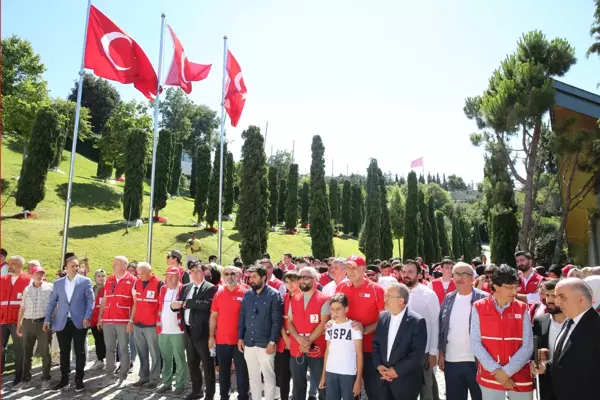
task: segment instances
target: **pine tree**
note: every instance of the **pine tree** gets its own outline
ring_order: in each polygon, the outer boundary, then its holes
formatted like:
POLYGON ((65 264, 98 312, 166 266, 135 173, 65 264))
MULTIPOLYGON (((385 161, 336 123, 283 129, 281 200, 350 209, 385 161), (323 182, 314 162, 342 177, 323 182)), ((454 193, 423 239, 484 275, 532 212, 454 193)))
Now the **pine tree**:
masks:
POLYGON ((269 183, 270 198, 269 223, 270 227, 275 227, 278 222, 278 205, 279 193, 278 188, 277 175, 278 171, 276 166, 273 165, 269 167, 268 179, 269 183))
POLYGON ((196 151, 195 163, 196 167, 195 179, 195 185, 196 189, 194 207, 194 215, 197 215, 198 224, 200 224, 204 217, 204 215, 207 210, 207 201, 209 189, 209 184, 211 173, 211 152, 208 144, 201 144, 196 151))
POLYGON ((339 207, 338 203, 339 197, 338 190, 338 183, 336 179, 332 178, 329 184, 329 196, 331 215, 333 221, 337 224, 339 221, 339 217, 338 213, 339 207))
POLYGON ((288 195, 286 207, 285 218, 285 225, 287 230, 295 229, 297 225, 298 215, 298 181, 299 177, 298 172, 298 164, 293 163, 290 166, 287 183, 288 183, 288 195))
POLYGON ((406 259, 414 259, 419 255, 418 251, 419 243, 419 221, 418 214, 419 210, 418 201, 418 188, 416 172, 412 171, 408 174, 407 185, 407 195, 405 205, 405 219, 403 245, 403 257, 406 259))
POLYGON ((153 205, 155 216, 159 216, 159 211, 165 208, 167 204, 169 176, 169 168, 170 160, 169 158, 172 152, 172 144, 173 144, 171 131, 163 129, 159 134, 156 157, 156 164, 154 188, 154 203, 153 205))
MULTIPOLYGON (((208 225, 212 228, 219 217, 219 195, 220 173, 220 159, 221 153, 220 146, 217 146, 213 162, 213 166, 210 178, 208 196, 208 200, 206 214, 206 220, 208 225)), ((227 148, 224 144, 224 156, 227 152, 227 148)), ((226 175, 225 164, 223 174, 226 175)))
POLYGON ((387 192, 383 175, 381 170, 379 169, 380 196, 381 208, 381 216, 380 239, 380 258, 390 260, 393 256, 393 241, 391 225, 389 211, 388 207, 387 192))
POLYGON ((367 172, 367 182, 366 187, 367 193, 365 223, 362 233, 365 237, 364 253, 368 264, 381 256, 381 234, 382 230, 381 225, 382 218, 381 199, 381 188, 378 164, 376 159, 371 159, 367 172))
POLYGON ((446 231, 445 224, 444 216, 443 212, 439 210, 435 212, 437 231, 438 229, 438 236, 441 254, 440 253, 440 258, 448 256, 451 256, 450 247, 446 231))
POLYGON ((351 222, 350 231, 357 235, 360 233, 362 226, 364 222, 364 200, 362 188, 359 183, 351 187, 352 192, 351 195, 351 222))
POLYGON ((433 196, 429 196, 427 207, 427 213, 428 217, 431 227, 431 235, 433 244, 434 254, 434 261, 440 261, 444 255, 441 252, 438 233, 436 217, 435 216, 435 200, 433 196))
POLYGON ((325 149, 321 137, 316 134, 313 138, 311 147, 312 159, 310 173, 310 213, 309 211, 312 255, 316 258, 321 259, 334 255, 333 238, 333 230, 331 222, 331 213, 327 193, 327 189, 325 181, 325 164, 324 155, 325 149))
POLYGON ((426 202, 425 204, 424 193, 423 191, 419 191, 419 211, 423 229, 422 231, 423 245, 423 254, 422 256, 425 261, 429 263, 433 263, 437 261, 436 258, 436 253, 432 237, 433 235, 433 230, 430 222, 426 202))
POLYGON ((37 206, 45 197, 45 184, 49 167, 51 162, 57 151, 57 141, 60 134, 60 116, 58 112, 49 107, 44 106, 37 111, 27 146, 27 156, 24 161, 21 171, 21 175, 18 181, 16 197, 16 204, 25 210, 33 211, 37 206))
POLYGON ((267 176, 266 156, 264 150, 264 140, 259 128, 255 126, 251 126, 241 134, 244 141, 242 148, 242 164, 240 180, 240 191, 238 221, 239 232, 241 236, 240 251, 242 262, 249 265, 260 259, 263 253, 267 251, 268 235, 269 196, 267 176))
POLYGON ((124 187, 123 202, 123 215, 126 221, 135 221, 141 217, 143 209, 143 186, 147 162, 147 154, 149 143, 148 134, 143 129, 133 128, 127 137, 125 151, 125 158, 126 162, 125 169, 125 174, 126 178, 124 187))
POLYGON ((352 215, 352 192, 353 188, 351 183, 349 180, 345 180, 343 184, 342 191, 342 209, 341 222, 344 227, 344 232, 349 235, 351 232, 358 233, 358 231, 354 231, 352 224, 353 220, 352 215))
MULTIPOLYGON (((170 183, 170 189, 169 193, 173 196, 179 195, 179 189, 180 179, 182 172, 181 162, 182 158, 183 150, 183 144, 179 142, 175 142, 174 147, 172 159, 172 165, 170 183)), ((192 184, 190 180, 190 193, 192 184)))
POLYGON ((287 202, 287 194, 288 196, 287 187, 287 183, 286 179, 282 179, 280 180, 279 189, 279 193, 278 216, 278 221, 279 223, 283 223, 285 219, 285 210, 287 202))
POLYGON ((234 201, 234 190, 235 178, 234 174, 235 170, 235 164, 234 160, 233 155, 230 151, 226 151, 226 156, 225 179, 224 185, 223 203, 223 214, 229 216, 233 213, 234 201))
POLYGON ((304 182, 303 185, 302 190, 301 213, 301 225, 304 226, 308 225, 309 219, 310 193, 310 187, 308 182, 304 182))
POLYGON ((452 221, 452 249, 453 257, 456 259, 460 258, 462 254, 462 250, 461 245, 462 241, 460 233, 460 218, 458 209, 456 209, 453 214, 452 221))

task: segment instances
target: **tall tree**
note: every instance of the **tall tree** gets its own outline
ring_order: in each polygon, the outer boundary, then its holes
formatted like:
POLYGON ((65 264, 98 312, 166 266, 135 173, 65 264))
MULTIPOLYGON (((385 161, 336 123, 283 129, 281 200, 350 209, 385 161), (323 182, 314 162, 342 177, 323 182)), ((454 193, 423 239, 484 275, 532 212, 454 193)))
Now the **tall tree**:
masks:
POLYGON ((460 228, 460 218, 459 211, 460 210, 456 209, 453 214, 452 221, 452 250, 454 258, 456 259, 460 258, 463 254, 462 253, 462 242, 460 228))
POLYGON ((336 179, 332 178, 329 184, 329 198, 332 220, 337 224, 339 219, 338 210, 339 210, 338 199, 339 201, 338 187, 338 183, 336 179))
MULTIPOLYGON (((349 180, 345 180, 343 184, 342 193, 342 210, 341 221, 344 227, 344 232, 349 235, 351 232, 358 233, 358 231, 354 231, 352 225, 352 194, 353 186, 349 180)), ((361 224, 358 225, 360 228, 361 224)))
POLYGON ((431 226, 431 235, 434 253, 434 261, 439 261, 442 259, 443 255, 441 251, 438 234, 437 223, 435 215, 435 199, 431 195, 428 200, 427 209, 427 214, 429 222, 431 226))
MULTIPOLYGON (((171 173, 170 184, 170 188, 169 193, 173 196, 178 195, 179 191, 179 185, 182 172, 181 163, 182 156, 183 152, 183 144, 174 140, 174 147, 173 151, 171 173)), ((191 186, 191 180, 190 182, 190 188, 191 186)))
MULTIPOLYGON (((197 168, 198 158, 198 148, 194 148, 193 150, 192 148, 191 156, 192 160, 191 165, 189 192, 191 197, 195 198, 196 193, 197 171, 196 173, 197 168)), ((209 146, 209 150, 210 152, 210 148, 209 146)))
POLYGON ((309 217, 310 219, 310 232, 312 241, 311 246, 313 256, 319 259, 323 259, 334 255, 333 238, 333 230, 331 222, 331 215, 327 193, 327 187, 325 181, 325 162, 324 155, 325 149, 321 137, 318 135, 313 136, 311 148, 312 152, 312 160, 310 172, 310 192, 311 192, 309 217))
POLYGON ((405 206, 403 198, 401 192, 400 188, 396 186, 392 188, 391 198, 390 202, 389 209, 390 222, 393 236, 398 242, 398 249, 399 253, 397 257, 402 258, 402 253, 401 240, 404 235, 404 230, 405 206))
POLYGON ((471 243, 471 233, 469 227, 469 223, 465 217, 461 217, 459 220, 459 224, 460 230, 462 255, 464 255, 464 260, 468 262, 472 259, 473 255, 473 251, 471 243))
POLYGON ((428 213, 427 206, 425 202, 424 193, 422 190, 419 190, 419 212, 422 225, 423 229, 422 231, 423 245, 423 252, 422 256, 428 263, 432 263, 436 262, 436 252, 435 250, 432 235, 433 237, 433 230, 429 218, 428 213))
POLYGON ((419 177, 418 182, 422 184, 423 184, 427 183, 425 182, 425 178, 423 174, 419 174, 419 177))
POLYGON ((233 155, 230 151, 226 151, 226 162, 224 187, 223 210, 224 215, 230 216, 233 212, 234 202, 234 184, 235 178, 234 174, 235 166, 233 155))
MULTIPOLYGON (((58 112, 60 116, 60 133, 57 139, 56 153, 50 165, 50 169, 58 168, 59 164, 60 164, 67 137, 73 133, 74 127, 76 103, 63 99, 57 98, 52 101, 52 108, 58 112)), ((79 130, 79 140, 90 138, 92 135, 90 119, 90 110, 84 107, 80 107, 79 130)))
POLYGON ((379 168, 379 175, 381 211, 380 240, 380 253, 379 257, 382 259, 391 259, 393 256, 393 242, 392 231, 388 206, 387 190, 385 180, 381 170, 379 168))
POLYGON ((351 186, 351 220, 350 231, 357 235, 358 235, 364 222, 364 217, 365 213, 364 206, 364 199, 362 187, 360 184, 355 184, 351 186))
POLYGON ((167 204, 169 176, 170 157, 173 143, 171 131, 164 129, 159 132, 159 137, 157 146, 156 165, 154 188, 154 210, 155 216, 159 216, 159 211, 165 208, 167 204))
POLYGON ((147 163, 149 142, 148 133, 140 128, 133 128, 127 136, 125 160, 125 172, 126 178, 124 187, 123 204, 123 216, 126 221, 134 221, 138 219, 142 216, 143 206, 143 186, 147 163))
POLYGON ((269 177, 268 175, 269 182, 270 200, 269 221, 270 227, 275 227, 278 222, 278 209, 279 195, 278 182, 277 178, 278 174, 277 167, 275 166, 269 166, 269 177))
MULTIPOLYGON (((219 217, 219 204, 223 199, 219 197, 220 171, 220 157, 221 153, 220 146, 217 146, 216 149, 209 183, 208 200, 206 215, 207 224, 212 228, 219 217)), ((227 151, 226 145, 224 147, 224 155, 227 151)), ((226 174, 225 165, 222 173, 226 174)))
POLYGON ((192 131, 192 123, 191 119, 194 112, 194 106, 185 93, 179 88, 170 87, 166 90, 164 98, 159 105, 162 117, 160 126, 171 131, 178 142, 187 143, 192 131))
POLYGON ((436 225, 438 232, 438 236, 441 254, 440 252, 440 258, 448 256, 451 256, 449 240, 448 239, 445 226, 444 213, 440 210, 435 211, 436 225))
POLYGON ((277 181, 287 178, 287 173, 292 162, 292 155, 290 151, 284 150, 277 150, 275 155, 271 155, 268 159, 268 164, 270 167, 273 166, 277 168, 278 175, 277 176, 277 181))
POLYGON ((285 223, 286 229, 290 230, 296 228, 297 224, 298 216, 298 181, 299 177, 298 172, 298 164, 293 163, 290 166, 287 182, 288 184, 288 194, 285 215, 285 223))
POLYGON ((16 205, 32 212, 45 197, 45 184, 47 176, 48 168, 56 152, 56 145, 57 139, 60 134, 60 116, 56 111, 49 107, 43 107, 37 112, 28 145, 29 152, 22 167, 21 176, 18 182, 16 197, 16 205))
POLYGON ((306 226, 309 222, 309 217, 310 195, 310 188, 309 183, 305 181, 302 188, 301 211, 301 225, 306 226))
POLYGON ((248 265, 261 258, 262 254, 267 250, 268 232, 269 197, 266 164, 266 156, 264 152, 264 142, 259 127, 251 126, 241 134, 244 141, 242 148, 242 165, 238 220, 238 226, 241 237, 240 250, 241 260, 248 265))
POLYGON ((507 57, 489 80, 489 86, 482 95, 466 99, 464 110, 467 117, 476 121, 478 127, 483 133, 471 134, 473 144, 478 145, 484 142, 498 144, 507 161, 513 177, 522 185, 525 199, 521 225, 519 232, 519 247, 523 250, 529 250, 531 242, 532 219, 537 191, 537 183, 534 178, 541 167, 539 158, 540 146, 544 138, 543 116, 554 103, 555 93, 553 78, 563 76, 576 61, 574 48, 564 39, 547 40, 541 31, 533 31, 526 34, 519 40, 516 52, 507 57), (524 173, 519 171, 518 159, 524 159, 524 173), (520 157, 514 157, 516 151, 520 157))
POLYGON ((367 176, 366 189, 367 193, 366 204, 366 211, 364 227, 362 233, 365 237, 364 253, 368 263, 372 262, 381 256, 381 234, 382 230, 381 226, 382 214, 381 203, 382 205, 381 196, 382 196, 379 170, 376 158, 371 160, 367 172, 367 176))
POLYGON ((281 179, 279 185, 279 189, 278 218, 278 222, 283 223, 285 219, 285 212, 287 201, 288 192, 287 189, 287 183, 286 179, 281 179))
POLYGON ((195 183, 194 210, 193 215, 197 216, 198 226, 200 224, 204 217, 205 212, 207 212, 207 204, 211 171, 211 152, 208 144, 201 144, 196 152, 196 164, 195 183))
POLYGON ((405 222, 404 229, 403 252, 404 259, 414 259, 419 255, 418 251, 419 231, 419 222, 418 215, 419 211, 418 188, 416 172, 412 171, 408 174, 407 185, 407 194, 405 206, 405 222))

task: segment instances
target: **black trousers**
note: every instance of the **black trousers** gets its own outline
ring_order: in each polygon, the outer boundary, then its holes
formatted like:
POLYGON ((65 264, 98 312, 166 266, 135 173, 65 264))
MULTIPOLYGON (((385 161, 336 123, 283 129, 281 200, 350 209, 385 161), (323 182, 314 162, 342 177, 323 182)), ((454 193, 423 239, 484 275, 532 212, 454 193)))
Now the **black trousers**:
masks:
POLYGON ((106 347, 105 345, 103 332, 99 331, 97 327, 95 326, 91 328, 91 329, 95 342, 96 351, 97 359, 100 361, 104 361, 106 357, 106 347))
POLYGON ((5 325, 1 325, 1 331, 0 335, 2 336, 1 362, 2 364, 0 372, 4 372, 6 365, 6 354, 9 338, 12 337, 13 341, 13 354, 15 373, 15 377, 14 382, 19 383, 23 377, 24 342, 23 342, 22 338, 17 335, 16 330, 17 324, 7 324, 5 325))
POLYGON ((85 354, 85 339, 87 335, 87 329, 84 328, 80 329, 76 328, 70 317, 62 330, 56 332, 60 351, 60 360, 61 382, 68 382, 69 380, 71 353, 71 344, 73 343, 76 361, 76 369, 75 382, 83 382, 85 365, 86 361, 85 354))
POLYGON ((192 384, 192 393, 197 394, 201 394, 203 380, 203 376, 199 366, 202 364, 206 389, 205 400, 213 400, 216 388, 216 379, 214 363, 214 359, 210 355, 210 351, 208 347, 208 338, 206 334, 200 336, 193 332, 192 328, 186 325, 185 343, 188 367, 192 384))
POLYGON ((291 376, 292 378, 290 367, 290 354, 289 350, 285 350, 281 353, 277 352, 274 359, 275 366, 276 384, 280 389, 281 399, 289 399, 290 386, 291 376))
POLYGON ((373 362, 372 353, 368 352, 363 352, 363 377, 364 385, 367 396, 369 400, 376 400, 380 399, 379 388, 380 390, 380 375, 375 366, 373 362))
POLYGON ((219 376, 220 391, 221 399, 228 399, 231 385, 231 363, 234 363, 236 370, 236 377, 238 396, 238 400, 248 400, 249 396, 249 380, 247 366, 243 354, 238 350, 237 345, 216 344, 217 355, 221 368, 219 376))

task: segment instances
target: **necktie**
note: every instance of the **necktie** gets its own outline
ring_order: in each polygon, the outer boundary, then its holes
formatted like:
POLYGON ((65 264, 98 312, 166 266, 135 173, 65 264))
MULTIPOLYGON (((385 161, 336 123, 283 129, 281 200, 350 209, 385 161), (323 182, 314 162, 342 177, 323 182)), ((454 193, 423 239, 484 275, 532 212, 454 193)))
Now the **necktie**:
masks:
POLYGON ((563 348, 570 330, 574 322, 572 319, 569 319, 563 333, 560 338, 556 345, 553 358, 553 362, 557 364, 560 359, 560 357, 562 353, 563 348))
POLYGON ((195 298, 197 294, 198 288, 196 285, 194 288, 193 297, 192 296, 193 300, 195 298))

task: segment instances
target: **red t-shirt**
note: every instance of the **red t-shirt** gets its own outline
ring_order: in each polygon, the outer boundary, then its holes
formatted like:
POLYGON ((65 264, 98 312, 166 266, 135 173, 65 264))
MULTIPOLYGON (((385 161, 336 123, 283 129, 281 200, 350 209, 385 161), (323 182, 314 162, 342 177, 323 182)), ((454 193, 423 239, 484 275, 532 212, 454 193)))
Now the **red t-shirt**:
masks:
POLYGON ((327 284, 332 281, 332 279, 329 275, 328 273, 324 273, 320 275, 319 282, 322 285, 320 286, 324 286, 327 284))
MULTIPOLYGON (((379 285, 369 280, 365 280, 363 284, 358 287, 354 287, 351 281, 344 282, 337 286, 336 292, 345 294, 348 299, 349 309, 347 316, 349 319, 358 321, 365 327, 372 324, 377 323, 380 311, 385 310, 384 297, 384 289, 379 285)), ((363 335, 363 352, 372 352, 372 342, 374 333, 363 335)))
POLYGON ((241 307, 241 303, 246 290, 240 284, 231 292, 226 286, 218 290, 213 299, 210 311, 218 313, 216 327, 216 344, 236 345, 238 341, 238 324, 241 307))

